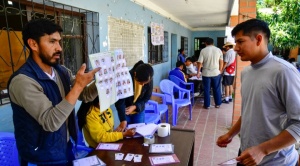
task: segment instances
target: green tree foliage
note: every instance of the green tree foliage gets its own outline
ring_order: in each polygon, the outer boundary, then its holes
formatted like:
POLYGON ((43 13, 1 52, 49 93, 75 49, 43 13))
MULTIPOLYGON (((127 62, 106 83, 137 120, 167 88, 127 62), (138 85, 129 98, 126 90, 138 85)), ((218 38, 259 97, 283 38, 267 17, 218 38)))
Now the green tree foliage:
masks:
POLYGON ((271 37, 271 43, 274 47, 278 49, 283 50, 294 48, 300 45, 300 0, 257 0, 257 18, 266 21, 269 25, 272 34, 271 37))

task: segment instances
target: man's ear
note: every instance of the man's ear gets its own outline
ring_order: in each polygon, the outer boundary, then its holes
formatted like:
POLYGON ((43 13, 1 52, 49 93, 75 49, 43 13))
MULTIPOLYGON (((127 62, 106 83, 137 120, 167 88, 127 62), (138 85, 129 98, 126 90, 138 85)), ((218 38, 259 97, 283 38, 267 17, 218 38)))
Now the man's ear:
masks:
POLYGON ((258 34, 256 37, 257 42, 257 46, 260 46, 258 45, 262 44, 263 37, 262 34, 258 34))
POLYGON ((35 40, 30 38, 30 39, 27 40, 28 44, 32 51, 38 51, 38 47, 39 49, 38 44, 35 40))
POLYGON ((134 77, 136 77, 136 72, 134 72, 134 77))

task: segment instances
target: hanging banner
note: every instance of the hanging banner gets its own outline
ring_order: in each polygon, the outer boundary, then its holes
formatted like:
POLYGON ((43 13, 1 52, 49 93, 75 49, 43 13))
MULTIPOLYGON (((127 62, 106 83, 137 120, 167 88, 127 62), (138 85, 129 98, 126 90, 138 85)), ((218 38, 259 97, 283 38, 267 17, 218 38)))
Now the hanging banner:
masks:
POLYGON ((159 24, 157 23, 151 22, 151 41, 153 45, 164 45, 164 29, 163 24, 159 24))

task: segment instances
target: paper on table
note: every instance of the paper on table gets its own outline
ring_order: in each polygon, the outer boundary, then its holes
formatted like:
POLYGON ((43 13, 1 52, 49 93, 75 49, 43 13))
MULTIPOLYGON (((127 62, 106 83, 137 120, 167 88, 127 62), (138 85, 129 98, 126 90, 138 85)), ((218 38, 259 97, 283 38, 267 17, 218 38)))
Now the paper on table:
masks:
POLYGON ((155 156, 150 156, 149 159, 151 163, 151 165, 165 164, 176 163, 180 162, 177 156, 175 155, 177 154, 171 154, 173 155, 169 155, 155 156))
POLYGON ((194 77, 190 77, 189 80, 202 80, 202 75, 199 79, 197 76, 192 76, 194 77))
POLYGON ((152 124, 148 124, 143 126, 136 127, 136 133, 137 133, 143 136, 149 135, 153 135, 157 130, 158 129, 158 125, 153 123, 150 123, 152 124))
POLYGON ((93 156, 87 157, 79 159, 73 161, 73 166, 105 166, 106 164, 95 155, 93 156))
POLYGON ((97 147, 95 148, 98 150, 116 150, 116 151, 120 150, 123 144, 121 143, 99 143, 97 147))
POLYGON ((234 158, 230 159, 226 161, 219 164, 217 165, 229 165, 236 164, 240 161, 238 161, 234 158))
POLYGON ((151 144, 150 146, 149 153, 174 153, 174 145, 170 144, 151 144))

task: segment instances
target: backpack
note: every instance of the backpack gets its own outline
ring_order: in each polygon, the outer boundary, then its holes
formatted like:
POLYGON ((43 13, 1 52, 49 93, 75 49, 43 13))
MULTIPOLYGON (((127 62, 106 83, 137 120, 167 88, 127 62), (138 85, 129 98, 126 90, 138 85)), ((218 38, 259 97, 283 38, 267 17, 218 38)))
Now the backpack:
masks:
POLYGON ((225 69, 228 74, 233 74, 235 70, 236 65, 235 61, 236 63, 236 57, 235 59, 230 65, 225 68, 227 69, 225 69))

